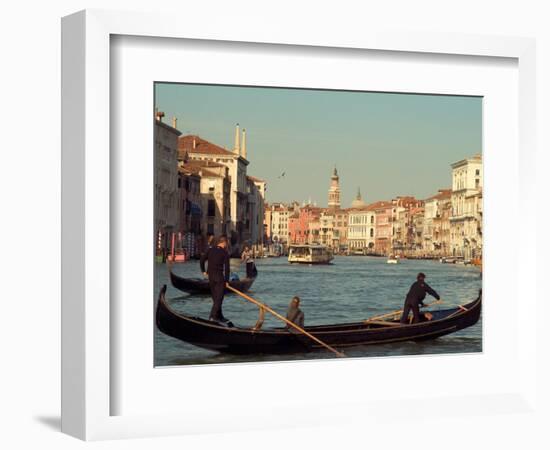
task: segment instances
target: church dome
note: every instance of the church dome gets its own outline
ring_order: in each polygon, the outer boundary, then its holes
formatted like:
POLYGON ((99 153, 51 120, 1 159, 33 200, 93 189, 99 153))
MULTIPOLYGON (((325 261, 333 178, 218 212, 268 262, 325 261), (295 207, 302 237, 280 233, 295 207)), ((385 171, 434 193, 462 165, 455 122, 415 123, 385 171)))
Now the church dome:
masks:
POLYGON ((359 187, 356 198, 352 201, 351 207, 354 208, 360 208, 366 206, 366 204, 362 199, 362 198, 359 187))

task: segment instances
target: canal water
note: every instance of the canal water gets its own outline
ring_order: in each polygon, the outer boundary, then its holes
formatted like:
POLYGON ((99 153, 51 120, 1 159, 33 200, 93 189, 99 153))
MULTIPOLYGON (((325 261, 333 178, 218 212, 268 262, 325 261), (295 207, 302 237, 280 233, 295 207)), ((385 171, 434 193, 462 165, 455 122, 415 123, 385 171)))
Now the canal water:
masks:
MULTIPOLYGON (((333 324, 358 321, 376 315, 402 308, 406 293, 420 271, 425 273, 427 283, 439 293, 445 303, 432 308, 443 309, 475 299, 481 286, 480 271, 479 267, 450 264, 442 264, 437 261, 415 260, 404 260, 397 264, 387 264, 385 258, 361 256, 337 256, 330 265, 305 265, 289 264, 285 257, 257 259, 256 263, 259 274, 249 293, 253 297, 267 304, 284 316, 291 298, 296 294, 300 297, 306 325, 333 324)), ((316 352, 303 355, 260 355, 244 356, 226 355, 196 347, 165 335, 155 329, 155 366, 165 366, 197 364, 315 359, 333 357, 329 352, 316 352)), ((482 351, 482 319, 476 325, 456 333, 430 341, 398 343, 355 347, 345 350, 348 357, 368 357, 439 354, 444 353, 469 353, 482 351)), ((190 296, 171 286, 166 265, 156 264, 156 293, 165 284, 170 305, 177 311, 190 315, 208 318, 212 302, 210 296, 190 296)), ((237 326, 252 327, 258 318, 258 308, 235 295, 230 294, 225 297, 223 305, 223 314, 237 326)), ((174 265, 174 272, 181 276, 193 278, 201 276, 198 261, 174 265)), ((263 328, 282 326, 280 322, 267 312, 263 328)), ((236 260, 231 260, 232 270, 244 278, 245 267, 236 260)), ((433 297, 427 296, 425 303, 434 301, 433 297)))

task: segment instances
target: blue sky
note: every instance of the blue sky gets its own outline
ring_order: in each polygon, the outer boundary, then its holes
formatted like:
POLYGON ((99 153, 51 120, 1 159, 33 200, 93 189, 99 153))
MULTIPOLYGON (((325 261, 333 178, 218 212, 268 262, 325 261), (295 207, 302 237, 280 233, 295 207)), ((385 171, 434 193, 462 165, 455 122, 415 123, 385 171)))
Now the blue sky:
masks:
POLYGON ((247 130, 248 173, 268 181, 268 202, 312 199, 322 206, 326 206, 330 177, 335 164, 339 172, 343 207, 349 206, 360 186, 365 202, 390 199, 398 195, 413 195, 419 198, 426 198, 451 184, 451 163, 481 152, 482 128, 482 98, 469 97, 288 89, 156 83, 155 88, 155 106, 166 113, 165 122, 170 123, 172 116, 178 117, 178 129, 185 134, 194 134, 232 150, 236 123, 247 130), (284 171, 285 177, 277 178, 284 171))

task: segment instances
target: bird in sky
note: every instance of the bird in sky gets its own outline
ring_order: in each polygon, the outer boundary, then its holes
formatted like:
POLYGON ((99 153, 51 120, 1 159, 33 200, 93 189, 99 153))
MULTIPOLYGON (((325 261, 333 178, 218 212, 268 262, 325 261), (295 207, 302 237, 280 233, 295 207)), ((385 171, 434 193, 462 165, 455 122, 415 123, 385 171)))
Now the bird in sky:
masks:
POLYGON ((284 177, 286 172, 283 171, 279 177, 278 175, 278 179, 284 177))

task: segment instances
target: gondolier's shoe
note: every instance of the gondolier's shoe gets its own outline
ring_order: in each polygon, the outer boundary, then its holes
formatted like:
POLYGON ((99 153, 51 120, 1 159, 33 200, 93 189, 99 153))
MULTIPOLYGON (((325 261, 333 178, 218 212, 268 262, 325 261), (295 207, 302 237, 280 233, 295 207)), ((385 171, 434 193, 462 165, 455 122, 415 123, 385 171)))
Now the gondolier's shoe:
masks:
POLYGON ((215 322, 220 325, 226 326, 226 327, 230 328, 234 327, 233 323, 224 317, 220 319, 215 319, 211 317, 210 316, 209 321, 215 322))

